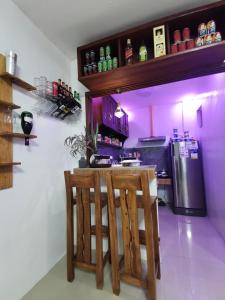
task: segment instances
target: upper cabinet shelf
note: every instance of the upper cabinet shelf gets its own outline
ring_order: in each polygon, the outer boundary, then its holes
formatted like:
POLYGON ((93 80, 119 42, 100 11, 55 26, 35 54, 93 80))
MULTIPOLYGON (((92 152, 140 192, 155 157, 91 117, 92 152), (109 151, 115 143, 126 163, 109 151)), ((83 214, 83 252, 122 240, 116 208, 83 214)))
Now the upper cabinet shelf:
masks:
POLYGON ((225 0, 214 3, 157 20, 103 39, 77 48, 78 60, 78 73, 79 81, 83 83, 94 95, 111 94, 116 93, 116 89, 120 88, 122 92, 128 90, 141 88, 173 82, 222 72, 225 72, 225 29, 224 25, 225 15, 225 0), (223 42, 214 43, 172 54, 170 52, 171 45, 174 43, 173 39, 174 31, 178 30, 182 31, 184 27, 189 27, 192 40, 198 37, 198 26, 202 23, 207 23, 211 20, 214 20, 216 24, 216 31, 221 32, 223 42), (85 76, 83 71, 86 59, 85 55, 92 50, 96 53, 96 63, 100 59, 99 54, 99 50, 101 46, 105 47, 110 44, 112 53, 111 57, 118 57, 118 68, 111 71, 103 72, 85 76), (167 55, 158 58, 154 58, 153 28, 161 25, 165 25, 167 55), (128 66, 125 65, 125 55, 126 41, 129 37, 131 39, 133 48, 135 55, 135 63, 128 66), (148 48, 148 60, 145 62, 138 62, 137 58, 138 50, 141 44, 143 40, 148 48))
POLYGON ((94 74, 89 76, 81 77, 80 80, 90 91, 98 93, 104 90, 110 92, 110 94, 115 93, 117 88, 121 88, 121 91, 126 91, 131 86, 141 88, 153 86, 177 81, 212 74, 225 71, 225 65, 224 61, 225 57, 225 40, 223 42, 202 47, 203 48, 196 48, 175 54, 171 54, 142 63, 138 63, 131 65, 122 67, 112 71, 94 74))
POLYGON ((0 73, 0 78, 4 79, 8 79, 9 80, 14 84, 28 91, 32 91, 37 89, 36 88, 23 80, 7 72, 2 72, 4 73, 0 73))

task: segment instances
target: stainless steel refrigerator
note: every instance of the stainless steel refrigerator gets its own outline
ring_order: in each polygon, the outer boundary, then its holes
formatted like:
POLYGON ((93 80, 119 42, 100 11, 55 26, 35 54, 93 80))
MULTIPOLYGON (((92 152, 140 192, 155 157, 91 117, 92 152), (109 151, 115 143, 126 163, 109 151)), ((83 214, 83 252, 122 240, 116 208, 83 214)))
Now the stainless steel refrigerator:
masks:
POLYGON ((184 141, 174 142, 174 141, 170 143, 172 165, 174 198, 173 205, 173 210, 175 214, 189 215, 202 216, 206 216, 206 210, 204 190, 204 185, 202 167, 202 162, 201 153, 198 141, 190 141, 186 142, 184 141))

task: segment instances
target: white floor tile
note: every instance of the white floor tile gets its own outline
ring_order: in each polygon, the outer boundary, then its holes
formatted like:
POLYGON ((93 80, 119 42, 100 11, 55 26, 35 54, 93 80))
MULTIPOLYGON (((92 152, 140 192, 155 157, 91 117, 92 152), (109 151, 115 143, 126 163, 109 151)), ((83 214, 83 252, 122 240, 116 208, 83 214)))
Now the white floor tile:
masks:
MULTIPOLYGON (((169 208, 160 207, 159 212, 161 248, 161 270, 162 276, 161 281, 157 280, 157 300, 225 300, 225 243, 211 225, 208 218, 188 217, 174 215, 169 208)), ((66 282, 66 263, 65 258, 54 267, 52 271, 41 280, 22 300, 60 300, 89 299, 108 300, 112 299, 137 300, 145 299, 146 295, 144 290, 121 283, 121 292, 118 298, 112 294, 110 274, 110 269, 109 264, 105 270, 105 284, 103 290, 97 290, 95 286, 95 274, 80 271, 76 270, 76 280, 72 283, 66 282)))

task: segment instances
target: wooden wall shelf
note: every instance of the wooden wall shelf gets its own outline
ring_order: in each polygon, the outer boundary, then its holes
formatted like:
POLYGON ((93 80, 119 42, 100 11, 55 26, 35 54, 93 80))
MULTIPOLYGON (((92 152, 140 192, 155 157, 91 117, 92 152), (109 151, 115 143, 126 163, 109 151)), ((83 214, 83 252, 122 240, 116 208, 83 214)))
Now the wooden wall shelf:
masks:
POLYGON ((0 167, 6 167, 10 166, 21 165, 21 162, 0 162, 0 167))
POLYGON ((6 59, 4 55, 0 54, 0 154, 0 190, 11 188, 13 185, 13 166, 22 164, 19 162, 13 162, 13 144, 12 138, 25 138, 25 145, 29 145, 29 139, 37 137, 34 135, 27 135, 20 133, 13 133, 13 129, 12 122, 8 122, 5 120, 12 119, 12 110, 20 108, 21 107, 13 103, 13 83, 29 92, 36 89, 33 86, 21 79, 6 72, 6 59))
POLYGON ((14 84, 28 91, 32 91, 37 89, 36 88, 23 80, 7 72, 4 72, 0 73, 0 78, 6 79, 11 81, 14 84))
POLYGON ((189 27, 193 38, 196 38, 198 34, 198 24, 212 20, 216 21, 217 31, 221 32, 222 38, 225 39, 225 29, 224 25, 225 13, 225 0, 224 0, 183 12, 157 20, 148 23, 113 35, 86 45, 82 46, 77 49, 78 65, 78 80, 91 91, 92 96, 112 94, 116 93, 116 89, 120 88, 121 92, 142 88, 183 80, 223 72, 225 71, 225 41, 180 52, 174 54, 170 54, 170 46, 174 43, 173 38, 173 34, 175 30, 189 27), (83 68, 85 64, 85 54, 87 51, 94 50, 96 54, 96 60, 99 61, 99 48, 107 45, 111 45, 112 51, 112 56, 118 56, 119 68, 115 70, 83 76, 83 68), (149 60, 145 62, 138 62, 128 66, 125 65, 125 56, 126 40, 131 38, 135 54, 137 54, 142 41, 145 41, 149 51, 149 60), (154 58, 153 43, 153 28, 160 25, 165 25, 166 33, 166 39, 167 55, 159 58, 154 58))
POLYGON ((21 108, 21 107, 13 103, 10 103, 6 101, 2 100, 0 100, 0 105, 5 106, 11 109, 17 109, 21 108))
POLYGON ((25 138, 34 139, 38 137, 35 135, 31 135, 19 133, 7 132, 2 132, 1 131, 0 136, 5 137, 20 138, 25 138))

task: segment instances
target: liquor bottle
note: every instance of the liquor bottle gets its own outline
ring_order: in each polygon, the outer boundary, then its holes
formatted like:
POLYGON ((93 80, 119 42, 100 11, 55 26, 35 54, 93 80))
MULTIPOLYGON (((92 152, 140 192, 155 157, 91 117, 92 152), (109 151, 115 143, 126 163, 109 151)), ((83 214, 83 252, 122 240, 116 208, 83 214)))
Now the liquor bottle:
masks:
POLYGON ((145 42, 143 42, 139 49, 139 61, 142 62, 147 61, 148 54, 147 53, 147 48, 145 44, 143 43, 145 42))
POLYGON ((58 97, 61 98, 62 98, 62 83, 61 79, 58 79, 58 97))
POLYGON ((127 39, 127 46, 125 50, 125 53, 126 65, 132 64, 133 62, 133 48, 131 43, 131 39, 127 39))
POLYGON ((67 83, 65 86, 65 96, 68 97, 69 95, 69 91, 67 83))
POLYGON ((58 82, 57 81, 53 81, 52 84, 52 96, 56 98, 58 97, 58 82))
POLYGON ((66 95, 66 93, 65 82, 62 82, 62 98, 65 99, 66 95))
POLYGON ((73 88, 69 87, 69 95, 70 99, 73 99, 73 96, 72 89, 73 88))
POLYGON ((77 94, 75 90, 74 91, 74 96, 73 97, 75 101, 77 97, 77 94))

